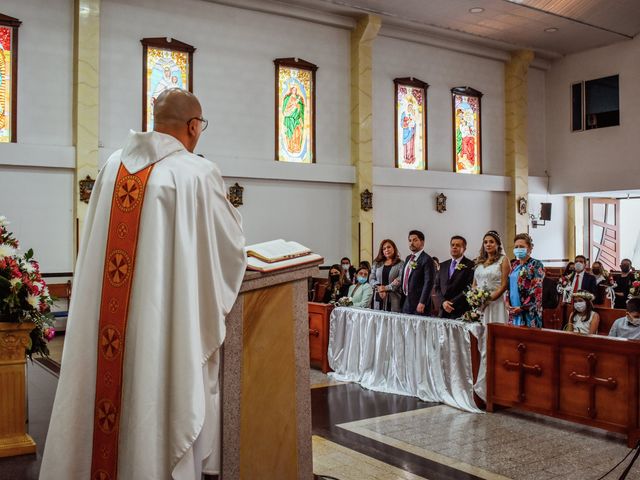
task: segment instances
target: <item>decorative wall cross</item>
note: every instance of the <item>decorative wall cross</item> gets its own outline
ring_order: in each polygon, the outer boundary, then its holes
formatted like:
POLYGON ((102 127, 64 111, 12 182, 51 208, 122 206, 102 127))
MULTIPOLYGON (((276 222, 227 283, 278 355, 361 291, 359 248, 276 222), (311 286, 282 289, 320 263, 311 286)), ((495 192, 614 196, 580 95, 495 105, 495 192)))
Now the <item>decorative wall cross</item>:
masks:
POLYGON ((595 372, 597 364, 597 355, 591 352, 587 357, 588 365, 588 375, 579 374, 573 370, 568 376, 576 383, 587 383, 589 387, 589 407, 587 408, 587 412, 590 418, 595 418, 597 414, 596 407, 596 388, 600 386, 613 390, 617 388, 617 381, 614 377, 600 378, 595 376, 595 372))
POLYGON ((526 400, 525 387, 526 374, 530 374, 538 377, 542 375, 542 368, 538 365, 529 365, 525 364, 525 359, 526 345, 520 343, 517 347, 519 354, 519 362, 513 362, 508 360, 504 360, 503 365, 505 369, 510 371, 519 370, 519 386, 518 401, 523 402, 526 400))

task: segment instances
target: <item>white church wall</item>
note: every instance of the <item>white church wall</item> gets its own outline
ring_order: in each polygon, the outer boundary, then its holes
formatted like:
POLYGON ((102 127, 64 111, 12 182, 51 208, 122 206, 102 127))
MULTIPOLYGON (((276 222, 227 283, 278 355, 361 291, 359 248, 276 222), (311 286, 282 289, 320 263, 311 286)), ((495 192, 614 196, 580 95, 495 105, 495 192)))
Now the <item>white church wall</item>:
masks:
POLYGON ((443 190, 428 188, 376 186, 374 190, 374 253, 378 249, 380 241, 388 237, 395 241, 403 257, 409 254, 407 243, 407 234, 412 229, 422 230, 426 238, 426 252, 443 260, 447 259, 449 254, 449 241, 451 236, 457 234, 464 236, 468 242, 467 254, 471 259, 477 256, 484 234, 489 230, 496 230, 503 234, 505 213, 505 193, 496 192, 463 190, 447 191, 447 211, 439 214, 435 208, 435 196, 443 190))
POLYGON ((546 92, 546 116, 547 120, 546 141, 547 158, 552 178, 550 190, 554 193, 570 193, 612 191, 638 188, 638 177, 640 173, 640 164, 637 160, 637 147, 638 125, 640 118, 640 97, 636 92, 640 77, 640 36, 632 40, 621 42, 605 47, 567 56, 555 62, 547 73, 546 92), (577 132, 570 132, 571 83, 619 74, 620 116, 620 126, 577 132))
POLYGON ((20 19, 22 23, 19 29, 17 135, 18 144, 0 144, 0 177, 2 184, 0 191, 0 215, 5 215, 12 221, 11 228, 25 249, 33 248, 44 272, 67 272, 73 269, 73 171, 75 151, 72 145, 72 103, 73 81, 72 61, 73 43, 73 0, 52 0, 45 2, 30 2, 22 0, 2 0, 1 13, 20 19))
POLYGON ((540 213, 541 203, 552 203, 551 220, 545 222, 545 225, 540 225, 536 228, 530 227, 529 233, 534 242, 534 246, 533 257, 542 260, 546 266, 564 266, 565 262, 561 261, 567 256, 567 198, 559 195, 533 194, 530 193, 528 197, 529 212, 539 219, 540 213))
POLYGON ((209 127, 202 136, 196 150, 218 164, 228 185, 237 182, 245 187, 245 205, 241 207, 248 243, 278 238, 297 240, 323 254, 328 262, 350 253, 351 182, 355 179, 350 154, 350 30, 306 21, 193 0, 176 3, 172 0, 103 0, 101 14, 101 121, 102 161, 125 140, 128 130, 141 128, 142 98, 141 87, 142 37, 170 36, 194 46, 194 92, 203 104, 203 114, 209 121, 209 127), (317 127, 316 134, 317 161, 315 165, 282 164, 274 161, 274 58, 298 57, 318 65, 316 80, 317 127))
POLYGON ((326 183, 295 182, 275 180, 224 178, 228 186, 237 182, 245 188, 243 195, 243 205, 238 208, 243 218, 243 225, 247 243, 251 244, 278 238, 298 241, 324 257, 326 266, 338 262, 342 256, 350 256, 351 248, 350 226, 351 222, 351 186, 326 183))
POLYGON ((72 272, 74 243, 73 232, 74 227, 73 214, 73 175, 63 170, 56 169, 11 167, 0 165, 0 177, 2 181, 0 192, 0 215, 6 216, 11 223, 9 228, 20 242, 21 251, 25 252, 32 247, 43 272, 48 273, 72 272))

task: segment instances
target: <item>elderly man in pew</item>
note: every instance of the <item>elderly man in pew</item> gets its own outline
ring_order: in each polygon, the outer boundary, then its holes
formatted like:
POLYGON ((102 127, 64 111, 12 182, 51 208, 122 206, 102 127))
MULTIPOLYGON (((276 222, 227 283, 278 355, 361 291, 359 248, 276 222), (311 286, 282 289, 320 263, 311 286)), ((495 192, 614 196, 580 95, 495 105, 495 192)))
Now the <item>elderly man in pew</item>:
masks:
POLYGON ((632 297, 626 301, 626 316, 617 319, 614 323, 609 332, 609 336, 614 337, 631 339, 636 340, 640 340, 640 297, 632 297))

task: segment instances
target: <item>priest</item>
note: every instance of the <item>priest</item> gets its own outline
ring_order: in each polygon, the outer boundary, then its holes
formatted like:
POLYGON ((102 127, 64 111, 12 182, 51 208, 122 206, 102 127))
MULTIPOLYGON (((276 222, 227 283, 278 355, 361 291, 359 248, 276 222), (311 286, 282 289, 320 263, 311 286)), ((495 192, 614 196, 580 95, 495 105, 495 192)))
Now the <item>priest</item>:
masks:
POLYGON ((60 376, 40 474, 40 479, 123 479, 200 479, 203 473, 219 472, 220 449, 219 350, 225 336, 225 318, 237 297, 245 270, 244 239, 239 214, 226 199, 224 183, 216 165, 192 153, 207 124, 196 96, 186 91, 173 88, 162 93, 154 104, 154 132, 131 133, 123 149, 112 154, 97 178, 87 213, 76 270, 60 376))

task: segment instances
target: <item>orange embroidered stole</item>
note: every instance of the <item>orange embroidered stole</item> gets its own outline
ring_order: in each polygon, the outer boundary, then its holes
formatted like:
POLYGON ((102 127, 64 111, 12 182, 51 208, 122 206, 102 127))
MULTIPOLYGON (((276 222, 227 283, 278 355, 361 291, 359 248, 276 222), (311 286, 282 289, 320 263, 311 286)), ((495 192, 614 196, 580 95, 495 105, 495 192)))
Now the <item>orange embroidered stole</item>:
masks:
POLYGON ((121 163, 117 176, 112 200, 104 269, 98 335, 96 389, 94 412, 93 443, 91 475, 92 480, 117 480, 119 426, 121 415, 123 368, 126 327, 133 276, 140 221, 146 185, 152 170, 153 164, 132 176, 121 163))

